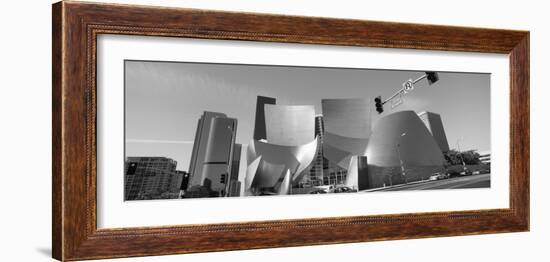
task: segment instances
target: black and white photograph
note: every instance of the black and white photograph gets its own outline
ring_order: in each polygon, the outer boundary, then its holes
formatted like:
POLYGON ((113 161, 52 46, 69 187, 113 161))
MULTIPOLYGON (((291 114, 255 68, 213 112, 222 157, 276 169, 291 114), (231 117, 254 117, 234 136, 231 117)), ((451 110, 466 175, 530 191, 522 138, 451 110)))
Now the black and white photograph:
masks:
POLYGON ((137 200, 351 193, 369 193, 391 191, 476 189, 491 188, 491 119, 490 74, 471 72, 420 71, 266 65, 124 60, 124 119, 125 137, 124 200, 137 200))
POLYGON ((546 164, 550 142, 548 70, 550 63, 550 32, 547 3, 541 1, 494 3, 486 1, 327 1, 174 0, 166 1, 120 0, 5 1, 2 10, 2 77, 0 147, 3 163, 1 261, 87 261, 284 262, 301 261, 314 262, 357 261, 485 262, 550 261, 546 248, 550 240, 549 177, 546 164))

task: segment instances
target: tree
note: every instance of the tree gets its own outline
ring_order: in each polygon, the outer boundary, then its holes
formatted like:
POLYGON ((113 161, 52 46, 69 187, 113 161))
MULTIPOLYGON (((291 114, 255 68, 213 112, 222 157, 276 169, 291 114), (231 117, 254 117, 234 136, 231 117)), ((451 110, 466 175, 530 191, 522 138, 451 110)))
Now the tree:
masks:
POLYGON ((467 151, 462 153, 462 156, 464 160, 465 164, 470 165, 477 165, 481 163, 481 162, 479 159, 480 155, 476 152, 472 151, 467 151))
POLYGON ((446 160, 448 165, 450 166, 457 165, 462 165, 463 163, 467 165, 476 165, 482 163, 479 159, 480 155, 476 152, 475 151, 471 151, 459 152, 455 150, 450 150, 444 154, 445 160, 446 160))
POLYGON ((447 164, 451 166, 456 165, 461 165, 462 163, 461 157, 459 152, 455 150, 449 150, 448 152, 444 153, 444 157, 447 162, 447 164))

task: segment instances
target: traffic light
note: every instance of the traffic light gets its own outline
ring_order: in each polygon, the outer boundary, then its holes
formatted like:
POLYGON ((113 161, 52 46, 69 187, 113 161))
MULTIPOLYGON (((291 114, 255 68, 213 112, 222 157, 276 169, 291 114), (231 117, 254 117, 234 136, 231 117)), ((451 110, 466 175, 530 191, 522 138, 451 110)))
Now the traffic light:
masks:
POLYGON ((380 115, 383 111, 383 105, 381 96, 377 96, 374 100, 375 102, 375 106, 376 110, 380 115))
POLYGON ((137 165, 139 164, 135 162, 131 162, 128 167, 127 171, 127 175, 134 175, 137 169, 137 165))
POLYGON ((437 72, 425 72, 427 77, 426 77, 428 81, 429 84, 431 85, 438 81, 439 79, 437 72))

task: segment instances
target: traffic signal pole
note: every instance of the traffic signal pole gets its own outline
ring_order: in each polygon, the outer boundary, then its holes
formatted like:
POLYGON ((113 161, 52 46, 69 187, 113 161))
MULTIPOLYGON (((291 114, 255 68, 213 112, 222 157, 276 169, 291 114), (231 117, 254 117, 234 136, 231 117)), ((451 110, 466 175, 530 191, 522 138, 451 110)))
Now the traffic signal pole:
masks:
POLYGON ((377 112, 380 114, 383 112, 383 105, 400 95, 405 94, 409 91, 414 89, 414 84, 424 79, 428 80, 429 85, 431 85, 439 80, 439 78, 437 72, 425 72, 423 75, 414 80, 410 79, 402 84, 402 88, 400 89, 388 98, 387 99, 382 101, 381 96, 376 97, 375 100, 377 112))
POLYGON ((427 78, 428 74, 425 74, 414 80, 410 79, 404 83, 403 82, 403 87, 391 96, 388 99, 384 100, 382 104, 385 104, 390 101, 397 96, 401 94, 407 93, 407 91, 414 89, 414 84, 426 78, 427 78))

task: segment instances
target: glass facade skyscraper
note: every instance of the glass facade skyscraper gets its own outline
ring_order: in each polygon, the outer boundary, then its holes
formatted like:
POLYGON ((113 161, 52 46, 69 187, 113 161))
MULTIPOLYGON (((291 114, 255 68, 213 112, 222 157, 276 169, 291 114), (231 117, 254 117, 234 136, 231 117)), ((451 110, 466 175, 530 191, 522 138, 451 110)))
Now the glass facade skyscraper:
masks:
POLYGON ((173 198, 178 198, 183 177, 181 172, 176 171, 177 162, 169 158, 163 157, 127 157, 125 164, 125 183, 124 200, 131 200, 152 199, 173 198))

